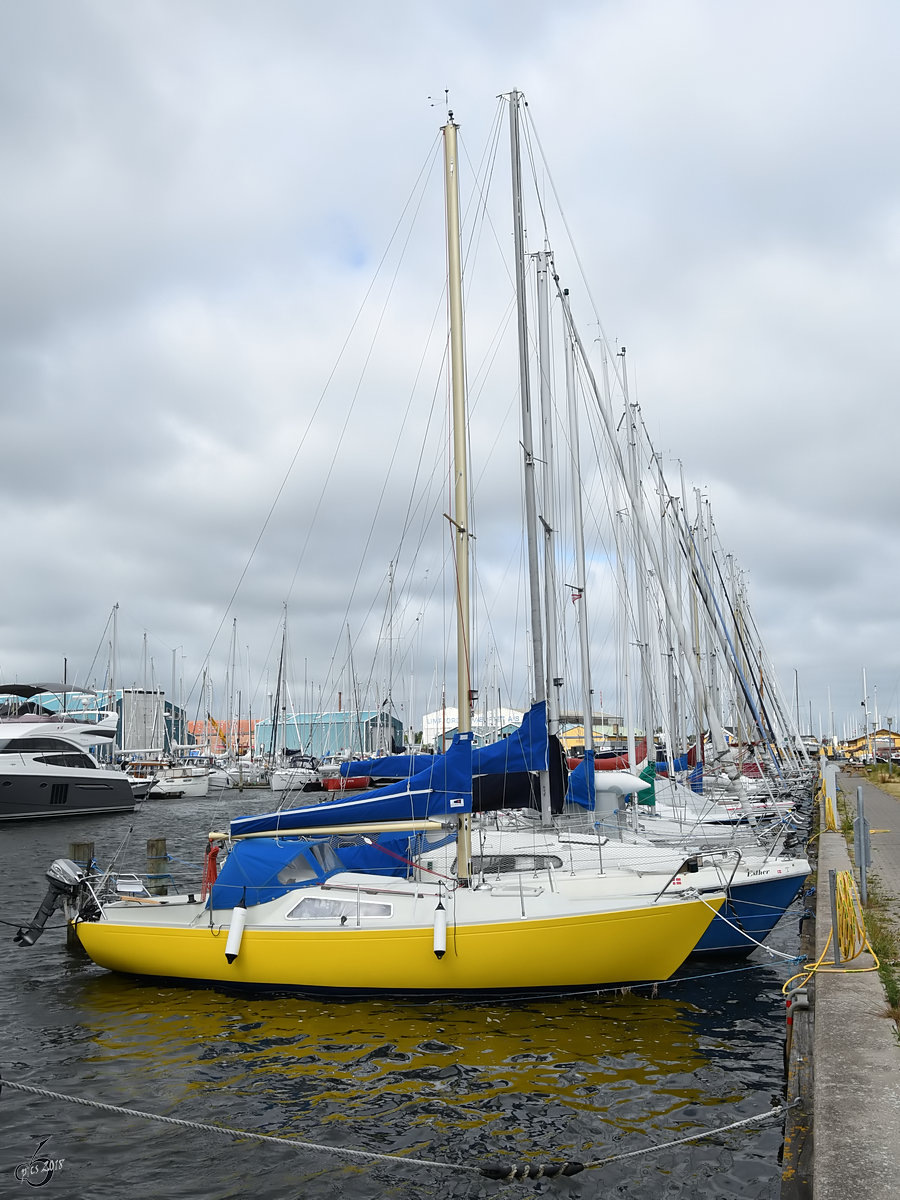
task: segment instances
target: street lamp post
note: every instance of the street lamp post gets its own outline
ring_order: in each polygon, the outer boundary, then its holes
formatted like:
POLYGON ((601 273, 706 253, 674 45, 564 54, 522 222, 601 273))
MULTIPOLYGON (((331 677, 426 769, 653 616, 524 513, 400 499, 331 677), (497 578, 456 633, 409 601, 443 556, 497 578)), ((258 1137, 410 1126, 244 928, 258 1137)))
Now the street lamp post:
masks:
POLYGON ((892 778, 892 763, 894 746, 892 732, 893 717, 886 717, 889 733, 889 747, 888 754, 889 778, 892 778))

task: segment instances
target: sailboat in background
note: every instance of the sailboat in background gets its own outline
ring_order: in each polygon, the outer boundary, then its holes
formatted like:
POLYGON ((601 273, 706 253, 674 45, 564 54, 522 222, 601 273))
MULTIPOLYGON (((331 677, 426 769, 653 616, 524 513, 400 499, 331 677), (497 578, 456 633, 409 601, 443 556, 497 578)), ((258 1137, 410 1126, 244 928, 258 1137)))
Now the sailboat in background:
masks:
MULTIPOLYGON (((689 888, 667 888, 652 896, 638 879, 608 875, 566 884, 559 875, 510 871, 491 879, 472 868, 473 740, 471 724, 468 477, 456 125, 451 112, 443 129, 449 292, 454 471, 453 530, 457 604, 457 681, 459 728, 448 751, 416 775, 362 796, 232 821, 229 834, 209 834, 229 849, 219 876, 207 875, 203 894, 157 899, 117 895, 113 876, 104 876, 105 892, 61 859, 51 868, 51 884, 74 910, 73 928, 89 956, 102 967, 128 972, 249 987, 288 987, 323 992, 434 995, 513 994, 567 990, 668 978, 685 960, 725 900, 721 892, 699 897, 689 888), (429 856, 452 843, 454 870, 441 873, 428 865, 429 856)), ((538 740, 541 812, 549 817, 548 736, 546 720, 538 740)), ((517 154, 519 94, 512 93, 511 137, 517 154)), ((42 929, 39 916, 19 940, 31 945, 42 929)))
POLYGON ((317 760, 300 747, 291 750, 287 746, 288 694, 286 674, 287 617, 285 612, 282 633, 282 640, 273 710, 271 741, 269 749, 269 785, 272 791, 289 793, 322 788, 317 760))

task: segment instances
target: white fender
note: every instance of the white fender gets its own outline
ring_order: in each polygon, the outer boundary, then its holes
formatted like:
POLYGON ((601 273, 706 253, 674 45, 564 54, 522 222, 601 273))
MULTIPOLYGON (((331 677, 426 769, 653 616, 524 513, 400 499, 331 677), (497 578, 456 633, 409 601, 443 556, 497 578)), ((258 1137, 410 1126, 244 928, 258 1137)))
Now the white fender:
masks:
POLYGON ((225 956, 228 963, 232 964, 239 954, 243 934, 247 916, 247 905, 243 901, 234 907, 233 913, 225 950, 225 956))
POLYGON ((434 934, 433 947, 435 955, 438 959, 442 958, 446 951, 446 941, 447 913, 441 901, 439 900, 434 916, 434 934))

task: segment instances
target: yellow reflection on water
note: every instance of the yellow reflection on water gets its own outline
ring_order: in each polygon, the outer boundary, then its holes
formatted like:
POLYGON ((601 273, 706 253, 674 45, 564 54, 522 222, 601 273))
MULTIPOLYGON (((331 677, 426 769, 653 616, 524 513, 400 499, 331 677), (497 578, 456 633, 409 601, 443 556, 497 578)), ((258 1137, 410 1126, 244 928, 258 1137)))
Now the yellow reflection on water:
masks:
POLYGON ((405 1004, 380 1000, 338 1001, 292 997, 262 998, 139 982, 105 973, 85 979, 79 991, 81 1017, 97 1050, 91 1061, 116 1062, 165 1080, 165 1093, 176 1103, 202 1092, 206 1104, 226 1091, 282 1111, 281 1130, 314 1110, 317 1121, 362 1123, 402 1117, 405 1124, 470 1130, 502 1120, 506 1130, 514 1133, 522 1118, 518 1096, 573 1113, 594 1114, 622 1131, 646 1128, 647 1122, 688 1104, 721 1104, 724 1098, 707 1096, 692 1076, 708 1065, 695 1008, 687 1001, 633 994, 578 998, 555 998, 516 1004, 405 1004))

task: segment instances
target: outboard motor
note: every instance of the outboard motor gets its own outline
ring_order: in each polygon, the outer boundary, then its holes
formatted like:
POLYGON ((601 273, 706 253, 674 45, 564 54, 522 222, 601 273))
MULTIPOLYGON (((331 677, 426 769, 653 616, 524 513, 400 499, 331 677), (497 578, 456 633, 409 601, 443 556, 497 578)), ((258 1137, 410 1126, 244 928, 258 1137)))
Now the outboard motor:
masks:
POLYGON ((80 866, 70 859, 56 859, 46 873, 50 886, 39 909, 28 929, 20 928, 14 938, 15 943, 25 946, 31 946, 41 935, 47 921, 54 911, 66 901, 73 899, 87 876, 80 866))

